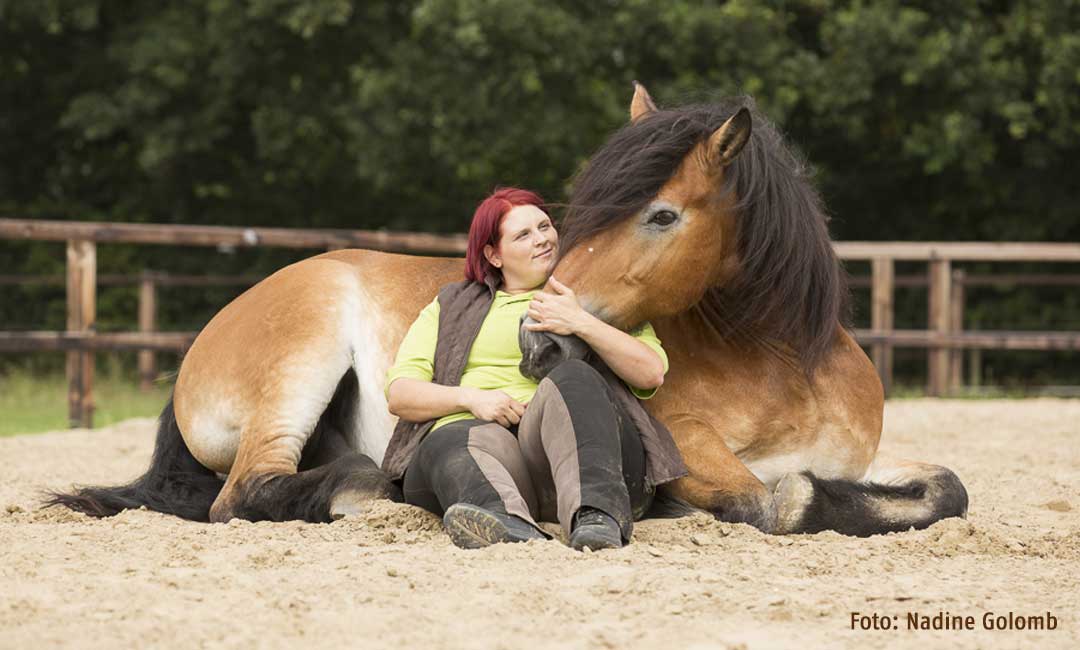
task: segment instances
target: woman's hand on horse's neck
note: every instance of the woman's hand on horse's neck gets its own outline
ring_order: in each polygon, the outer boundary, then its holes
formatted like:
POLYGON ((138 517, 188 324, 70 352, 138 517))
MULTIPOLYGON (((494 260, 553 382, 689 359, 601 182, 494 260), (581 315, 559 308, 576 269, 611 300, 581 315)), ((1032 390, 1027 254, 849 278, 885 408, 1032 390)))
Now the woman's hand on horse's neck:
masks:
POLYGON ((632 386, 646 390, 659 387, 663 383, 664 371, 663 362, 658 354, 633 336, 602 321, 581 307, 573 291, 551 276, 546 287, 547 291, 537 293, 529 307, 528 314, 536 323, 524 325, 532 331, 546 331, 563 336, 576 335, 591 347, 617 376, 632 386))

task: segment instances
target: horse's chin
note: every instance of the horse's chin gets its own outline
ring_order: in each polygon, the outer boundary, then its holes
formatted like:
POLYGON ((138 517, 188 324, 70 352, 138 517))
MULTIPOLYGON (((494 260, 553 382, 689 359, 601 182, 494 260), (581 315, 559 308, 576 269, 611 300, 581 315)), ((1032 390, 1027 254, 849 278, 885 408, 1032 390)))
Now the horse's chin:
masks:
POLYGON ((522 360, 518 368, 523 375, 538 382, 560 364, 566 361, 576 359, 585 359, 591 350, 586 343, 576 336, 565 336, 547 332, 532 331, 523 327, 527 323, 535 323, 534 319, 524 316, 519 327, 519 345, 522 352, 522 360))

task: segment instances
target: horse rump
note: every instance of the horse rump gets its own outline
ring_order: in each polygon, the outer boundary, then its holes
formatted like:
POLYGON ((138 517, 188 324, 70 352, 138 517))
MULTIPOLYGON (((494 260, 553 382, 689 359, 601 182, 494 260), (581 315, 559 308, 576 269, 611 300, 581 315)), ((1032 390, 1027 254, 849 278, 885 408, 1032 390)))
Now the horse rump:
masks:
POLYGON ((190 452, 183 439, 175 417, 171 398, 160 417, 153 455, 149 469, 140 477, 129 484, 112 487, 80 487, 70 493, 50 492, 44 506, 62 506, 96 517, 106 517, 115 515, 126 509, 137 509, 141 507, 195 521, 208 522, 209 509, 225 483, 213 471, 201 465, 190 452))

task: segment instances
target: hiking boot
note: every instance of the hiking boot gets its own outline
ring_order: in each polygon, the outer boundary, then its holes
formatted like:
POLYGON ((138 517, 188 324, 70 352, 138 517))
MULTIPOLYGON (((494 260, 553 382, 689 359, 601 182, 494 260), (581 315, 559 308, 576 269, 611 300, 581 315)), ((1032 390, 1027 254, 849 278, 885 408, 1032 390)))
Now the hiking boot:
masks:
POLYGON ((463 503, 456 503, 446 510, 443 519, 444 526, 454 544, 462 549, 475 549, 485 547, 495 543, 522 542, 533 540, 547 540, 546 536, 533 526, 521 518, 512 515, 493 512, 475 505, 463 503))
POLYGON ((614 518, 601 510, 589 507, 582 507, 576 515, 576 523, 569 539, 570 546, 577 550, 583 550, 587 547, 593 551, 615 548, 621 548, 623 545, 620 526, 614 518))

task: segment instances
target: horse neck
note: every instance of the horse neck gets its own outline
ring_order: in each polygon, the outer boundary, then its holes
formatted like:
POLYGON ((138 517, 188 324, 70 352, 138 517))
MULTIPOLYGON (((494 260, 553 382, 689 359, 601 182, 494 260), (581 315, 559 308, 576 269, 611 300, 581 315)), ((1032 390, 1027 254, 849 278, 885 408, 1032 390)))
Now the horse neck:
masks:
POLYGON ((762 380, 782 377, 785 383, 806 384, 807 377, 796 354, 788 344, 751 332, 741 332, 736 336, 719 328, 698 309, 691 309, 672 317, 657 319, 653 324, 674 363, 682 362, 685 366, 675 370, 677 375, 691 381, 713 381, 722 376, 744 376, 748 373, 762 380))

